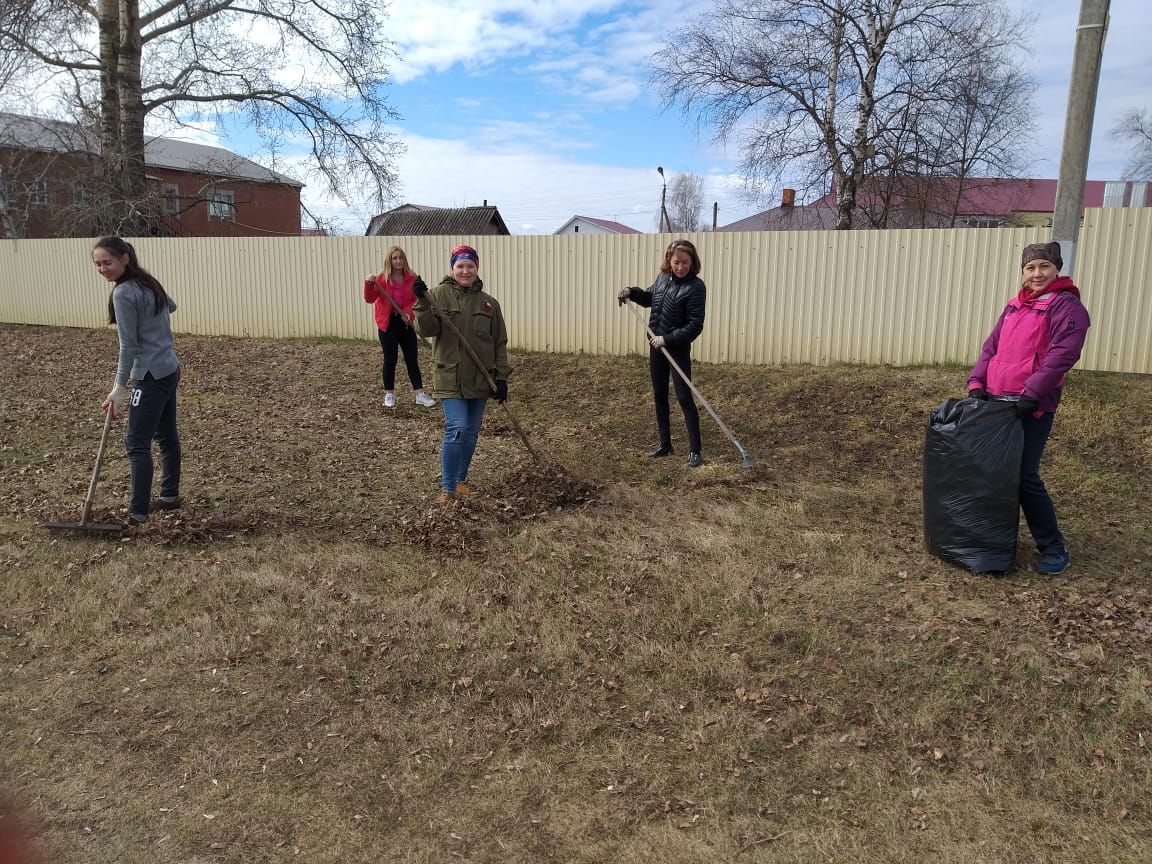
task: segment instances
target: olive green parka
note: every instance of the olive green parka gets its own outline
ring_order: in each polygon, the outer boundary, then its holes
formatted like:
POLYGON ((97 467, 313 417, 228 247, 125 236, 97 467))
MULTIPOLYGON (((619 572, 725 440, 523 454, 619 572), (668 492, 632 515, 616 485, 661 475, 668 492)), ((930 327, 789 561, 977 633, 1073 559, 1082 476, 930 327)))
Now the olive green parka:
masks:
MULTIPOLYGON (((509 369, 507 354, 507 332, 498 301, 483 291, 483 282, 478 278, 470 288, 461 287, 451 276, 447 276, 428 292, 456 328, 469 343, 494 380, 507 380, 509 369)), ((434 364, 432 393, 439 398, 492 398, 492 391, 483 373, 460 343, 452 329, 441 322, 428 298, 418 298, 414 307, 416 332, 432 339, 434 364)))

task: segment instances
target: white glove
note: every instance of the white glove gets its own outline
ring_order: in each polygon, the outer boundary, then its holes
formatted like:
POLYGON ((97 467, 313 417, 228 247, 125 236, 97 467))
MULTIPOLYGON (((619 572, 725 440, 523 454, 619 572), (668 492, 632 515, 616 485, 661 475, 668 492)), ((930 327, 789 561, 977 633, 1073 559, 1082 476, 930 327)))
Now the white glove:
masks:
POLYGON ((650 340, 651 347, 658 349, 665 346, 665 340, 663 336, 653 336, 650 340))
POLYGON ((102 403, 102 410, 106 412, 111 412, 111 416, 113 420, 125 410, 130 392, 126 386, 115 386, 102 403))

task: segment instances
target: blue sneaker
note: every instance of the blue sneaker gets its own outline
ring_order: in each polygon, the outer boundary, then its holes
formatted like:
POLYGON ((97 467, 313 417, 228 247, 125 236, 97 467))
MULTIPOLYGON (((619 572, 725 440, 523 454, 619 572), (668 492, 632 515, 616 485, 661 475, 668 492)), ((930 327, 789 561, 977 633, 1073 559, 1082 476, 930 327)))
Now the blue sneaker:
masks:
POLYGON ((1058 575, 1064 572, 1070 564, 1070 555, 1064 550, 1043 554, 1033 567, 1035 572, 1051 576, 1058 575))

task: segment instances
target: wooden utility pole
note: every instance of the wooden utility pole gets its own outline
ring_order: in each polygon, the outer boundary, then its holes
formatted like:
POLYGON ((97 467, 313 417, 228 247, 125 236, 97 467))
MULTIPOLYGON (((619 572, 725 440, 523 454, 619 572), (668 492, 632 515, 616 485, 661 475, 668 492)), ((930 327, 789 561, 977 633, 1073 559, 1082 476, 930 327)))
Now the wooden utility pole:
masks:
POLYGON ((1053 239, 1061 243, 1064 275, 1072 275, 1076 256, 1076 248, 1083 207, 1083 197, 1103 50, 1107 27, 1110 0, 1082 0, 1076 38, 1060 163, 1052 232, 1053 239))

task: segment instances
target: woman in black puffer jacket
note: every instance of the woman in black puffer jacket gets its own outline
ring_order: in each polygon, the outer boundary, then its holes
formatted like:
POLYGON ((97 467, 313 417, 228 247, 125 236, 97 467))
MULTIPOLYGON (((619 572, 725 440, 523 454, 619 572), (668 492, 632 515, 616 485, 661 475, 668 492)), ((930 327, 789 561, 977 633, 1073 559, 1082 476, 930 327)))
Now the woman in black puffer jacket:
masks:
POLYGON ((698 275, 702 266, 696 249, 690 241, 676 240, 667 248, 658 276, 648 290, 633 287, 621 289, 617 300, 622 304, 629 300, 651 309, 649 328, 654 335, 650 340, 650 367, 660 444, 648 454, 653 459, 673 454, 670 429, 669 378, 671 373, 677 398, 684 415, 689 443, 688 467, 697 468, 703 463, 699 413, 688 384, 672 372, 669 362, 660 349, 665 348, 687 377, 691 379, 691 343, 701 334, 705 318, 706 287, 698 275))

